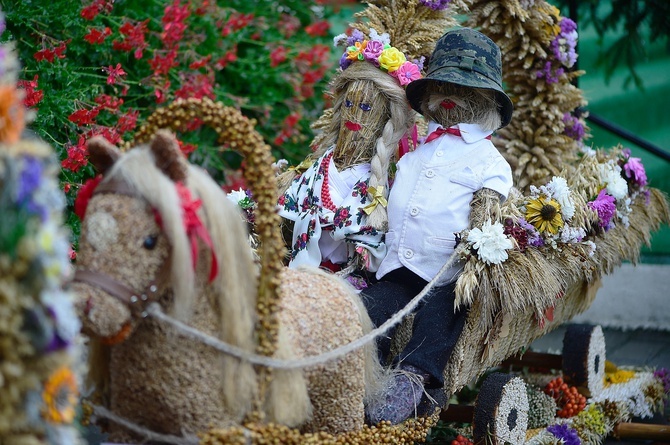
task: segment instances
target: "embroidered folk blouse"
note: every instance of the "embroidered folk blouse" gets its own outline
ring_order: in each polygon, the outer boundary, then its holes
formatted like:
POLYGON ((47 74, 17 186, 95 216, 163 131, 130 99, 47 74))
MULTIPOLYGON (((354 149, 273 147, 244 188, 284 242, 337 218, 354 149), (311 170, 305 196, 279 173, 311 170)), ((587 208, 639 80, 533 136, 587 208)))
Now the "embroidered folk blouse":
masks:
POLYGON ((370 252, 370 271, 376 271, 379 263, 386 253, 386 248, 382 240, 383 234, 367 224, 367 215, 363 209, 371 202, 367 192, 370 175, 370 163, 357 165, 339 172, 332 159, 332 147, 307 170, 293 181, 290 187, 278 200, 279 215, 294 222, 289 267, 293 268, 303 265, 317 266, 326 260, 336 264, 345 264, 353 259, 357 247, 363 247, 370 252))

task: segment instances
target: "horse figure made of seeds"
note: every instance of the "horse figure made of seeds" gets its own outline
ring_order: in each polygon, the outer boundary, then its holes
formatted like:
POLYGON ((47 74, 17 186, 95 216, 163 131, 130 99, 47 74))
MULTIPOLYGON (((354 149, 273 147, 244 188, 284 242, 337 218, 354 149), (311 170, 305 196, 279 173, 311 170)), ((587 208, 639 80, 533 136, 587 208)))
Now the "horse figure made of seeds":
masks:
MULTIPOLYGON (((212 428, 239 424, 252 410, 259 391, 258 369, 248 362, 226 354, 178 332, 155 317, 147 316, 148 303, 157 302, 165 312, 198 330, 251 353, 256 347, 258 265, 254 261, 243 219, 221 189, 204 170, 187 162, 172 134, 161 129, 150 143, 122 152, 101 137, 89 140, 90 160, 102 175, 85 206, 74 287, 80 298, 79 306, 85 332, 90 336, 90 375, 108 410, 148 431, 185 437, 212 428)), ((275 369, 262 406, 266 420, 300 428, 304 431, 326 431, 334 434, 363 427, 366 385, 380 368, 373 348, 367 347, 323 364, 304 369, 275 369)), ((295 358, 319 354, 359 338, 372 326, 355 293, 344 280, 318 270, 282 270, 280 277, 277 347, 276 358, 295 358)), ((120 425, 109 422, 111 441, 137 440, 141 437, 120 425)))

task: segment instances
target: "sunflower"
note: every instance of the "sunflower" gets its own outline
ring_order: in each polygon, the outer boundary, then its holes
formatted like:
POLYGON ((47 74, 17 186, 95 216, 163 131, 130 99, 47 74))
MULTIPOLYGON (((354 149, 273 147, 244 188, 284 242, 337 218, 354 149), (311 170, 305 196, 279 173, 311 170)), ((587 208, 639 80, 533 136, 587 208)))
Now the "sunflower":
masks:
POLYGON ((557 234, 564 224, 561 214, 561 206, 556 200, 550 199, 543 195, 538 196, 540 197, 530 200, 526 205, 525 220, 533 225, 539 232, 543 233, 548 232, 552 234, 557 234))
POLYGON ((78 392, 76 378, 73 372, 67 367, 63 366, 53 373, 45 384, 43 392, 44 408, 44 418, 48 421, 55 423, 72 423, 75 416, 75 406, 78 400, 78 392))

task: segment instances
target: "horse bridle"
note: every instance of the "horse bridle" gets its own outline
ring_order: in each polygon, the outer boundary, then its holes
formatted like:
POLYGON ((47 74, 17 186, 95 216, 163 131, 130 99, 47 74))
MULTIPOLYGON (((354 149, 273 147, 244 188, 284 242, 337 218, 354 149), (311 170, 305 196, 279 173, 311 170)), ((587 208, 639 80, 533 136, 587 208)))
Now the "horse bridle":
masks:
MULTIPOLYGON (((166 261, 158 272, 156 278, 149 283, 146 288, 140 291, 135 290, 106 273, 90 270, 77 269, 72 281, 85 284, 104 291, 112 296, 128 307, 133 318, 147 318, 147 308, 152 302, 157 302, 160 295, 161 286, 169 276, 170 266, 170 261, 166 261)), ((137 195, 127 183, 119 180, 113 179, 99 183, 92 196, 105 193, 110 193, 136 197, 137 195)))

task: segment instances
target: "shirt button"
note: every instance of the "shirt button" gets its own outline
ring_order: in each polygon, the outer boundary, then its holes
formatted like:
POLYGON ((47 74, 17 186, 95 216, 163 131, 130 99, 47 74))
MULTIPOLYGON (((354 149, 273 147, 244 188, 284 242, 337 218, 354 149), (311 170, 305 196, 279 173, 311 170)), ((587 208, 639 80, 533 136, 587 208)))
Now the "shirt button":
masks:
POLYGON ((404 257, 408 259, 412 258, 414 254, 412 250, 410 249, 406 249, 404 253, 404 257))
POLYGON ((426 172, 426 176, 429 178, 431 178, 435 176, 435 172, 432 170, 427 170, 426 172))
POLYGON ((443 151, 441 150, 439 150, 435 152, 436 156, 441 157, 443 155, 443 151))
POLYGON ((411 207, 410 214, 413 216, 415 216, 419 214, 419 209, 415 207, 413 207, 412 209, 411 207))

